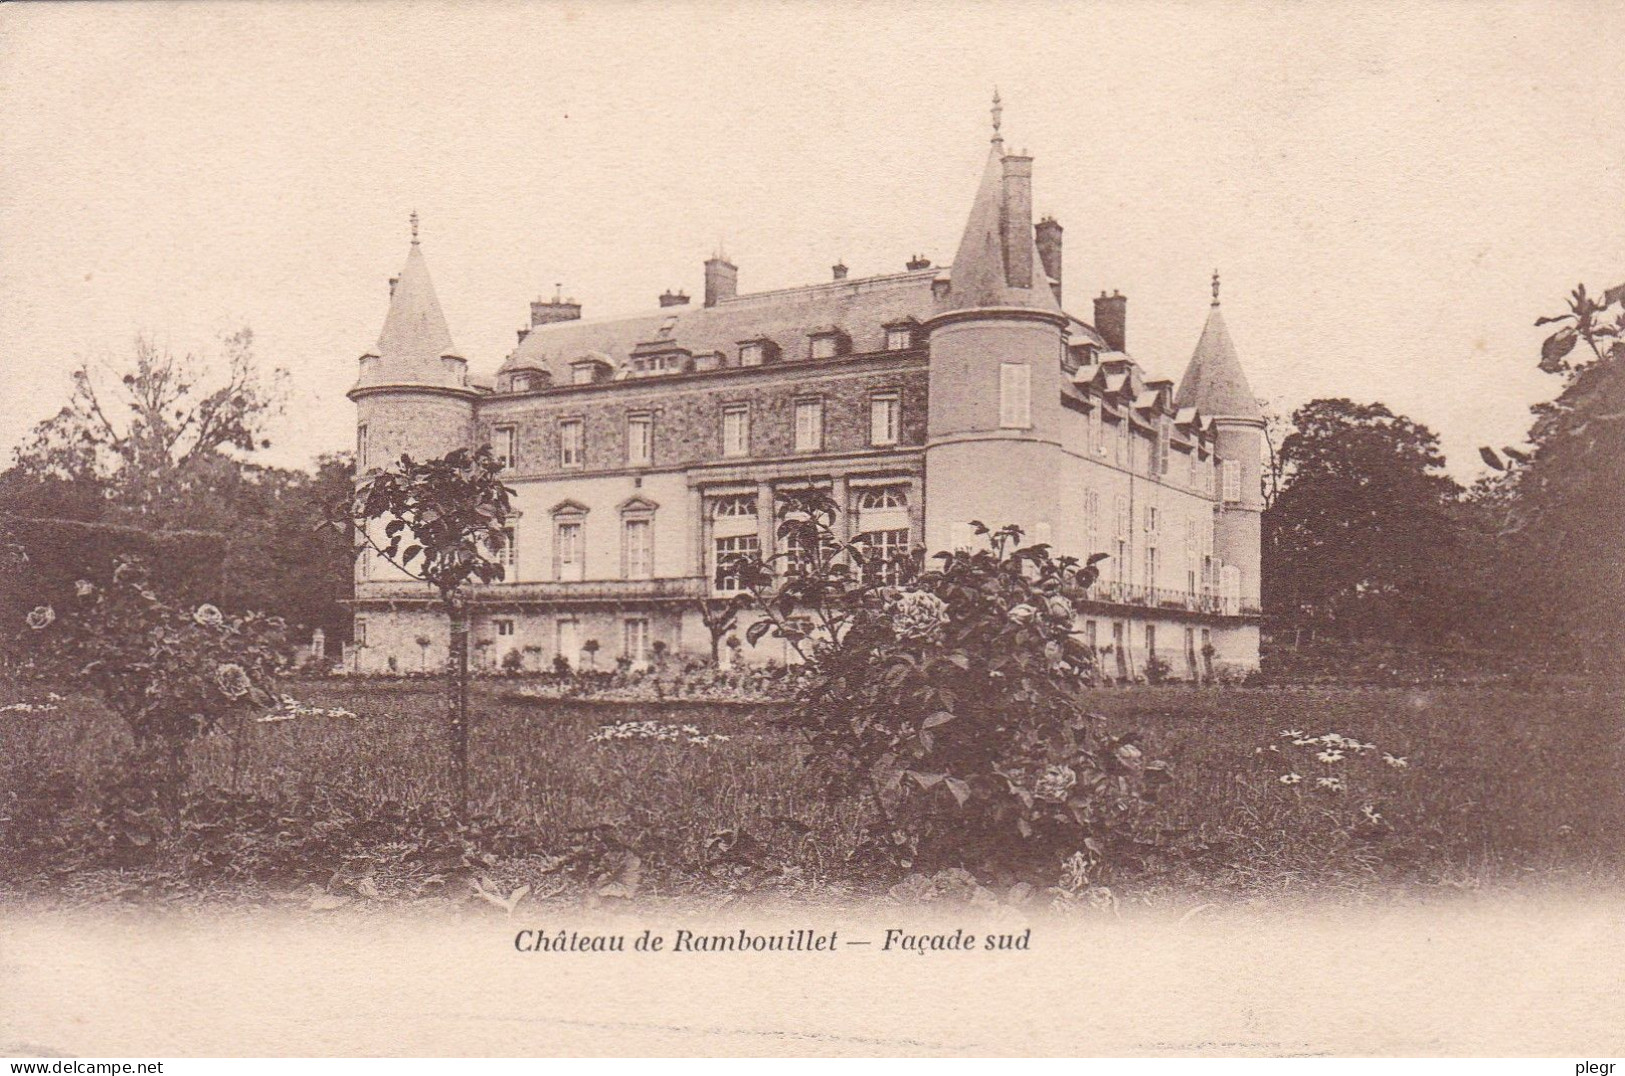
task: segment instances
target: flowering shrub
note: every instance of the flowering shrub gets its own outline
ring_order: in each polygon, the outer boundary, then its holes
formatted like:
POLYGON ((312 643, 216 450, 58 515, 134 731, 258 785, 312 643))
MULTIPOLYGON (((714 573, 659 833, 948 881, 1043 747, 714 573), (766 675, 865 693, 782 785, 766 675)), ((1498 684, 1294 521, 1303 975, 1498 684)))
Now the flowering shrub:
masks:
POLYGON ((358 716, 355 712, 341 708, 326 708, 302 703, 288 695, 280 695, 274 709, 255 720, 259 723, 273 723, 304 718, 322 718, 353 719, 358 716))
POLYGON ((61 607, 44 603, 28 614, 23 631, 37 661, 47 670, 96 692, 129 726, 141 748, 167 746, 172 761, 177 761, 185 741, 210 730, 231 712, 259 712, 272 703, 271 686, 289 651, 282 621, 257 614, 229 617, 213 605, 203 604, 189 610, 170 604, 151 588, 144 564, 132 558, 120 562, 107 586, 80 579, 61 607))
POLYGON ((1145 758, 1133 735, 1109 735, 1100 716, 1086 711, 1080 693, 1095 672, 1095 654, 1077 635, 1072 599, 1082 595, 1098 574, 1094 564, 1053 557, 1046 545, 1022 546, 1019 528, 980 529, 988 548, 938 555, 929 571, 915 558, 889 586, 865 582, 867 550, 859 543, 841 543, 832 530, 836 506, 822 493, 787 493, 778 537, 798 555, 741 562, 735 567, 765 616, 748 630, 751 643, 769 632, 788 641, 807 662, 783 722, 800 736, 825 787, 835 795, 865 790, 881 822, 880 846, 898 865, 931 869, 956 866, 1053 880, 1074 853, 1096 870, 1125 848, 1132 821, 1148 798, 1148 788, 1167 776, 1167 764, 1145 758))

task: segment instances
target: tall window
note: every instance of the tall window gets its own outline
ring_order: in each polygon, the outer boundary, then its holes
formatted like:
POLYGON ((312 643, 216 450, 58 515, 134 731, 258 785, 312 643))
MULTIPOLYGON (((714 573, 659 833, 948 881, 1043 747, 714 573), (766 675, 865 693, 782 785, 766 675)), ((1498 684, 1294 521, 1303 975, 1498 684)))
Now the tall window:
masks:
POLYGON ((1235 503, 1241 501, 1241 471, 1239 461, 1227 459, 1222 462, 1223 486, 1223 500, 1228 503, 1235 503))
POLYGON ((1150 588, 1155 588, 1157 583, 1158 563, 1158 550, 1156 546, 1147 546, 1146 551, 1146 572, 1145 587, 1150 588))
POLYGON ((645 413, 636 413, 628 416, 627 435, 627 465, 632 466, 646 466, 652 461, 652 439, 653 417, 645 413))
POLYGON ((1086 491, 1084 501, 1085 531, 1089 547, 1088 552, 1094 552, 1098 550, 1098 544, 1100 533, 1100 504, 1098 492, 1092 489, 1086 491))
POLYGON ((1100 406, 1096 404, 1088 413, 1086 424, 1086 433, 1085 454, 1094 453, 1101 455, 1105 455, 1105 446, 1102 439, 1101 416, 1100 406))
POLYGON ((757 534, 715 538, 715 590, 724 593, 738 592, 743 589, 737 566, 738 559, 759 556, 760 542, 757 534))
POLYGON ((560 440, 560 466, 567 468, 579 468, 584 466, 584 429, 582 419, 570 419, 559 422, 560 440))
POLYGON ((359 580, 365 581, 370 579, 373 554, 372 548, 362 547, 357 557, 357 576, 359 580))
POLYGON ((558 619, 556 626, 556 654, 565 658, 573 665, 580 661, 579 625, 577 620, 567 617, 558 619))
POLYGON ((1157 657, 1156 643, 1157 645, 1156 628, 1155 624, 1147 624, 1145 628, 1145 643, 1148 659, 1157 657))
POLYGON ((630 579, 646 579, 651 577, 653 568, 652 520, 645 518, 625 519, 623 530, 625 575, 630 579))
POLYGON ((898 443, 900 435, 900 395, 894 391, 874 395, 871 399, 871 444, 877 446, 893 445, 898 443))
POLYGON ((368 452, 369 448, 368 439, 368 425, 364 423, 357 426, 357 445, 356 454, 358 470, 365 470, 368 466, 368 452))
POLYGON ((859 536, 859 541, 864 547, 863 578, 867 585, 895 585, 901 582, 907 565, 909 530, 901 529, 871 531, 859 536))
POLYGON ((353 624, 353 632, 352 637, 354 645, 365 648, 368 644, 367 635, 368 621, 363 617, 355 617, 353 624))
POLYGON ((734 458, 749 455, 750 434, 749 411, 747 404, 727 405, 723 411, 723 454, 734 458))
POLYGON ((804 399, 795 402, 795 451, 817 451, 823 448, 823 401, 818 399, 804 399))
POLYGON ((1129 508, 1127 498, 1122 494, 1117 494, 1114 501, 1114 536, 1121 539, 1127 538, 1129 527, 1129 508))
POLYGON ((1157 507, 1153 505, 1146 505, 1144 515, 1145 516, 1144 527, 1145 531, 1150 534, 1156 534, 1159 530, 1159 516, 1157 507))
POLYGON ((1119 418, 1116 429, 1115 444, 1115 463, 1121 467, 1131 467, 1131 440, 1130 421, 1126 413, 1119 418))
POLYGON ((1027 428, 1031 426, 1031 369, 1026 363, 1000 363, 1000 426, 1006 428, 1027 428))
POLYGON ((650 626, 648 618, 629 618, 624 621, 623 630, 623 655, 635 662, 646 661, 648 657, 650 637, 650 626))
POLYGON ((499 561, 505 569, 504 574, 505 581, 514 581, 517 577, 517 545, 515 529, 511 527, 503 528, 499 561))
POLYGON ((584 579, 583 521, 579 519, 557 521, 555 528, 555 565, 557 578, 562 581, 578 581, 584 579))
POLYGON ((1160 475, 1167 475, 1170 469, 1171 433, 1171 425, 1166 417, 1159 419, 1157 434, 1157 465, 1154 473, 1160 475))
POLYGON ((504 469, 515 469, 517 454, 517 431, 515 426, 497 426, 493 432, 493 451, 498 461, 504 469))

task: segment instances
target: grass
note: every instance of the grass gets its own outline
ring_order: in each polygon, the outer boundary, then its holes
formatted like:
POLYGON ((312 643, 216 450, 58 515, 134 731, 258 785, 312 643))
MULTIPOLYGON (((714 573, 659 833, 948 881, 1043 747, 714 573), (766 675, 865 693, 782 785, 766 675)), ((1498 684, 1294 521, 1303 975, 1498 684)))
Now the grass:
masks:
MULTIPOLYGON (((1159 808, 1171 834, 1166 852, 1111 881, 1117 888, 1246 891, 1406 884, 1473 886, 1514 883, 1528 877, 1611 875, 1625 851, 1625 748, 1619 696, 1596 690, 1539 695, 1503 688, 1199 690, 1163 687, 1096 691, 1088 701, 1116 730, 1141 729, 1150 756, 1171 760, 1177 780, 1159 808), (1294 746, 1283 730, 1340 734, 1377 746, 1330 763, 1314 761, 1322 745, 1294 746), (1342 793, 1318 789, 1313 781, 1332 774, 1346 782, 1342 793), (1403 769, 1382 762, 1384 753, 1407 760, 1403 769), (1289 771, 1305 779, 1289 787, 1278 778, 1289 771)), ((848 863, 865 821, 861 804, 825 802, 798 761, 795 749, 749 708, 692 706, 677 708, 517 702, 486 686, 477 699, 472 763, 478 808, 534 835, 542 847, 564 851, 582 828, 608 825, 641 856, 645 886, 676 893, 734 884, 743 867, 720 872, 706 840, 722 831, 746 832, 779 871, 778 884, 843 889, 878 883, 848 863), (595 744, 589 737, 606 723, 649 719, 730 737, 701 744, 634 739, 595 744)), ((322 682, 291 685, 301 701, 358 715, 242 724, 234 736, 213 736, 194 752, 193 782, 289 801, 335 786, 369 799, 419 803, 447 795, 442 698, 434 685, 322 682)), ((69 698, 47 713, 0 713, 0 794, 26 772, 66 771, 89 783, 128 746, 118 722, 85 699, 69 698)))

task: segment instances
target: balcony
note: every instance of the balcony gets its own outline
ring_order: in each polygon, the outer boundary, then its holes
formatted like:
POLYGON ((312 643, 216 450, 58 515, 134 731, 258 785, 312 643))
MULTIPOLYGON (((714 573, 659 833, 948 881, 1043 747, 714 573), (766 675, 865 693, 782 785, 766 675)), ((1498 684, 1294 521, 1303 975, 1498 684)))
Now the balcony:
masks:
POLYGON ((1227 598, 1210 589, 1195 592, 1174 588, 1165 588, 1103 580, 1099 580, 1086 592, 1086 600, 1107 604, 1177 612, 1227 616, 1253 615, 1259 612, 1236 598, 1227 598))
MULTIPOLYGON (((480 606, 539 603, 562 604, 614 604, 649 602, 682 602, 706 597, 709 592, 704 576, 645 579, 627 579, 572 581, 524 581, 476 586, 473 591, 473 601, 480 606)), ((424 602, 437 600, 436 592, 425 584, 402 580, 398 581, 366 582, 357 585, 357 599, 364 601, 424 602)))

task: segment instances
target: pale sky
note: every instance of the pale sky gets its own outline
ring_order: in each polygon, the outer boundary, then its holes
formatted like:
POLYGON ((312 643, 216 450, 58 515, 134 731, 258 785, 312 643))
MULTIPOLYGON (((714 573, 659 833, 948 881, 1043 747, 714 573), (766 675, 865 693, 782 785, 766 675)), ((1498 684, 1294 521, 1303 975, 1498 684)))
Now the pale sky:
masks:
POLYGON ((1625 27, 1610 4, 1256 4, 1213 1, 1181 4, 413 4, 250 3, 3 5, 0 20, 0 449, 64 403, 78 357, 125 353, 142 329, 179 350, 208 350, 219 333, 251 325, 262 360, 291 370, 293 395, 267 460, 292 466, 352 443, 355 359, 374 344, 408 243, 407 213, 421 213, 424 251, 455 340, 476 371, 492 372, 513 346, 531 299, 562 283, 590 317, 647 310, 666 287, 701 293, 701 262, 722 241, 747 292, 825 280, 839 258, 858 276, 899 270, 912 254, 950 260, 986 154, 990 91, 1002 91, 1007 145, 1035 156, 1035 207, 1064 224, 1067 307, 1087 320, 1101 288, 1127 294, 1129 349, 1153 376, 1179 377, 1207 314, 1209 273, 1221 269, 1226 317, 1256 393, 1283 410, 1325 394, 1380 401, 1440 431, 1458 477, 1480 473, 1475 446, 1519 441, 1530 405, 1559 387, 1533 368, 1542 332, 1531 325, 1580 281, 1599 289, 1625 281, 1625 27))

